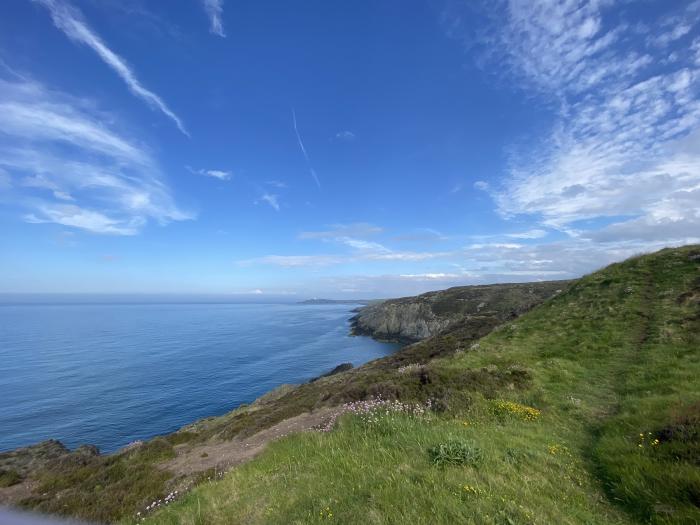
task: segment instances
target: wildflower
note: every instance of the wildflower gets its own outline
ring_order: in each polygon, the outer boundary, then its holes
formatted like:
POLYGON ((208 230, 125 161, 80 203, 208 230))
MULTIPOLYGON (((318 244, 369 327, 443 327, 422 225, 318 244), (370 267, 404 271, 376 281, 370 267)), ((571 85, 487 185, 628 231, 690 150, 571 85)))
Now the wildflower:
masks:
POLYGON ((484 493, 483 492, 483 491, 477 487, 470 485, 466 484, 462 486, 462 491, 466 494, 472 496, 478 496, 484 493))
POLYGON ((541 416, 541 411, 535 408, 510 401, 505 401, 501 400, 496 402, 494 406, 494 411, 497 416, 513 416, 528 421, 536 421, 541 416))
POLYGON ((548 451, 551 455, 568 454, 569 454, 569 452, 566 446, 558 444, 554 443, 556 444, 550 444, 548 447, 548 451))
POLYGON ((349 413, 360 417, 361 421, 366 424, 377 424, 382 417, 390 416, 394 414, 403 414, 416 417, 424 416, 427 411, 431 409, 431 402, 429 401, 424 404, 416 404, 404 403, 398 400, 390 401, 377 397, 366 400, 353 402, 342 405, 338 411, 336 411, 326 423, 318 428, 320 431, 327 432, 332 430, 338 418, 344 414, 349 413))
POLYGON ((418 363, 413 363, 411 364, 405 365, 398 368, 397 370, 399 374, 404 374, 409 373, 414 371, 418 371, 423 370, 424 366, 418 363))

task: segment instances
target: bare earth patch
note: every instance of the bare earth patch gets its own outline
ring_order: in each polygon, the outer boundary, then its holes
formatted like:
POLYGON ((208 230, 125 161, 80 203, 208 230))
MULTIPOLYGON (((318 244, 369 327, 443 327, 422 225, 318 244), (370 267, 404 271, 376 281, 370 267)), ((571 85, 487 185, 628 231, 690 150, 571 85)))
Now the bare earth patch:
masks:
POLYGON ((32 481, 26 481, 7 487, 0 488, 0 505, 6 505, 11 504, 28 497, 31 495, 36 485, 36 483, 32 481))
POLYGON ((339 408, 323 408, 318 410, 301 414, 283 421, 267 429, 261 431, 245 439, 235 438, 229 441, 217 441, 193 446, 186 444, 175 446, 177 456, 165 463, 160 464, 159 467, 172 473, 177 476, 189 475, 211 469, 224 471, 251 459, 264 450, 265 446, 272 441, 293 433, 311 430, 327 421, 339 408))

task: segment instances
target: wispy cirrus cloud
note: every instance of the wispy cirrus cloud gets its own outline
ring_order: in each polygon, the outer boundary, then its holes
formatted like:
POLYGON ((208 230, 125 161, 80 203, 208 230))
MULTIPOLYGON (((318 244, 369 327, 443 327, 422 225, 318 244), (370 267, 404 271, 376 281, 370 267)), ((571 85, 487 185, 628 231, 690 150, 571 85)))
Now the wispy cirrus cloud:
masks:
POLYGON ((320 267, 341 264, 344 262, 344 258, 339 256, 327 255, 267 255, 267 256, 237 261, 238 265, 243 266, 247 266, 263 264, 268 265, 277 266, 285 268, 297 268, 320 267))
POLYGON ((210 32, 225 39, 226 36, 223 25, 223 20, 222 22, 224 0, 202 0, 202 4, 210 22, 210 32))
POLYGON ((540 229, 533 229, 525 231, 505 234, 506 237, 518 239, 538 239, 547 236, 547 231, 540 229))
POLYGON ((60 30, 71 40, 89 47, 123 80, 131 92, 137 97, 144 101, 151 107, 156 109, 173 121, 181 132, 187 136, 189 135, 182 121, 167 105, 160 97, 143 86, 125 60, 109 48, 99 36, 90 27, 79 10, 64 0, 32 0, 48 9, 50 13, 55 26, 60 30))
MULTIPOLYGON (((543 108, 553 112, 554 124, 548 132, 539 137, 538 146, 515 152, 510 159, 510 166, 501 186, 488 189, 503 217, 530 216, 545 226, 562 231, 576 238, 612 243, 643 241, 691 242, 700 236, 700 214, 696 191, 700 186, 700 142, 698 135, 700 120, 700 66, 692 42, 699 42, 698 29, 700 2, 681 5, 669 3, 659 33, 632 18, 634 11, 620 11, 614 3, 594 0, 538 1, 511 0, 501 3, 501 22, 489 26, 489 33, 479 43, 489 56, 486 63, 504 65, 500 73, 505 77, 518 79, 521 90, 544 101, 543 108)), ((457 22, 450 29, 455 34, 457 22)))
POLYGON ((262 264, 286 267, 304 267, 330 266, 366 262, 377 262, 412 263, 453 257, 456 252, 442 251, 418 251, 396 250, 389 248, 378 242, 338 234, 342 232, 357 231, 361 228, 371 231, 377 227, 360 223, 353 225, 337 225, 335 230, 312 232, 305 232, 300 235, 300 239, 314 239, 324 241, 343 249, 345 253, 339 254, 300 255, 269 255, 239 262, 246 264, 262 264))
POLYGON ((299 234, 299 239, 333 239, 343 237, 363 237, 375 235, 384 232, 383 228, 369 223, 359 222, 358 223, 342 224, 335 224, 329 225, 326 229, 315 231, 306 231, 299 234))
POLYGON ((354 133, 348 130, 344 130, 339 132, 335 134, 334 139, 334 140, 342 142, 351 142, 355 140, 356 136, 354 133))
POLYGON ((280 211, 279 196, 275 194, 265 193, 260 197, 260 201, 264 202, 276 211, 280 211))
POLYGON ((131 235, 138 233, 150 218, 161 224, 192 218, 191 214, 181 211, 176 205, 155 160, 145 147, 130 140, 105 123, 114 118, 95 108, 94 104, 46 89, 43 85, 32 81, 7 81, 0 78, 0 170, 8 176, 12 201, 23 210, 25 221, 32 223, 54 223, 102 234, 131 235))
POLYGON ((221 180, 230 180, 232 176, 232 172, 224 170, 214 169, 195 169, 189 166, 186 166, 186 169, 191 173, 198 175, 214 178, 221 180))

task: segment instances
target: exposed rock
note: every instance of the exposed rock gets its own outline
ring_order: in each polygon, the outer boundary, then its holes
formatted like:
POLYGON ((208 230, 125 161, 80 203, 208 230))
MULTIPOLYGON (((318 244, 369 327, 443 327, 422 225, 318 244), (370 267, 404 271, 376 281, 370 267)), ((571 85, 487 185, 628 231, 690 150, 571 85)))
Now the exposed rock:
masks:
POLYGON ((547 281, 549 282, 456 287, 441 291, 427 293, 419 296, 388 300, 361 308, 351 320, 353 335, 368 335, 380 340, 411 343, 426 339, 442 332, 467 319, 483 318, 485 322, 501 322, 514 318, 558 293, 568 285, 570 281, 547 281))
POLYGON ((354 367, 352 363, 342 363, 334 368, 330 371, 326 373, 312 379, 308 382, 313 382, 319 379, 324 377, 328 377, 345 371, 350 370, 354 367))
POLYGON ((44 467, 50 462, 60 458, 71 452, 58 440, 51 439, 31 446, 16 449, 8 452, 0 453, 0 470, 7 471, 13 471, 19 474, 23 478, 30 472, 36 471, 44 467))
MULTIPOLYGON (((72 452, 59 441, 52 439, 31 446, 19 448, 8 452, 0 453, 0 471, 4 480, 12 475, 17 475, 16 482, 24 480, 29 476, 46 468, 51 465, 55 465, 64 462, 88 462, 93 458, 99 455, 99 449, 93 445, 83 445, 77 448, 72 452)), ((5 486, 10 486, 15 483, 5 483, 5 486)))

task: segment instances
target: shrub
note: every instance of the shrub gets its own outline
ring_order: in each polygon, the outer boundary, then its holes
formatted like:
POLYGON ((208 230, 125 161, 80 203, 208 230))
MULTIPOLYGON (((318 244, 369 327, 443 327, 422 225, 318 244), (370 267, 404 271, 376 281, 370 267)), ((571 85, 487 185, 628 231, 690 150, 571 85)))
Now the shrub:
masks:
POLYGON ((12 470, 0 470, 0 487, 9 487, 16 484, 20 482, 22 478, 16 471, 12 470))
POLYGON ((499 400, 494 403, 492 409, 493 413, 499 418, 503 419, 512 417, 526 421, 534 421, 538 420, 541 414, 540 410, 535 408, 510 401, 499 400))

